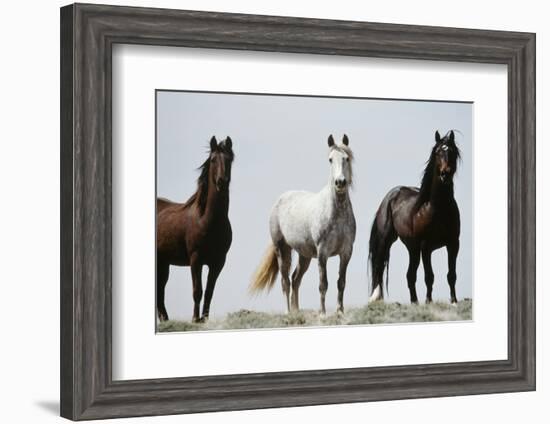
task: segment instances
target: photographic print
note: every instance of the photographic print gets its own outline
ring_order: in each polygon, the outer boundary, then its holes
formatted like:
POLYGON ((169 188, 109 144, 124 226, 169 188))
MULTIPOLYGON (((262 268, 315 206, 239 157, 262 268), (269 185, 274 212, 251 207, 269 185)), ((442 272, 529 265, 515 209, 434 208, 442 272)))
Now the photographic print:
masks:
POLYGON ((466 102, 240 93, 156 90, 156 164, 157 168, 156 231, 156 315, 158 332, 260 329, 472 320, 473 205, 472 103, 466 102))

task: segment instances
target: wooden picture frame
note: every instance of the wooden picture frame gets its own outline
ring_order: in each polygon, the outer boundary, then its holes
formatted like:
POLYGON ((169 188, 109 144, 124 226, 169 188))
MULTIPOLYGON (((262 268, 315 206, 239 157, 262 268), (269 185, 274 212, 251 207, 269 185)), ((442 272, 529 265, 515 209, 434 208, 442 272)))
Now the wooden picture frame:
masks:
POLYGON ((61 416, 75 420, 296 406, 535 390, 535 34, 525 33, 233 14, 76 4, 61 8, 61 382, 61 416), (506 64, 508 73, 508 359, 489 361, 195 377, 143 380, 113 381, 111 350, 112 218, 111 74, 112 46, 117 43, 266 51, 479 63, 506 64))

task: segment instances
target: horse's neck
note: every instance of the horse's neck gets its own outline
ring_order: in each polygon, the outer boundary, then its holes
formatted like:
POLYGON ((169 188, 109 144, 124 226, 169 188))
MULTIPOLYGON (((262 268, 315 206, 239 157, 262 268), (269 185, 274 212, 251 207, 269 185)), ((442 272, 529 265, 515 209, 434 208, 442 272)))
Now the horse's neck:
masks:
POLYGON ((228 193, 222 193, 218 192, 214 186, 210 185, 207 196, 206 206, 204 211, 203 218, 209 221, 215 221, 221 218, 227 218, 228 211, 229 205, 229 197, 228 193))
POLYGON ((351 203, 347 189, 343 195, 338 195, 333 187, 334 184, 329 182, 329 184, 323 188, 323 189, 320 193, 322 197, 325 204, 325 208, 328 214, 332 217, 336 217, 344 214, 348 212, 349 208, 351 208, 351 203))
POLYGON ((454 187, 452 182, 446 186, 438 181, 434 181, 432 184, 429 201, 432 206, 437 209, 443 208, 447 206, 451 203, 454 198, 454 187))

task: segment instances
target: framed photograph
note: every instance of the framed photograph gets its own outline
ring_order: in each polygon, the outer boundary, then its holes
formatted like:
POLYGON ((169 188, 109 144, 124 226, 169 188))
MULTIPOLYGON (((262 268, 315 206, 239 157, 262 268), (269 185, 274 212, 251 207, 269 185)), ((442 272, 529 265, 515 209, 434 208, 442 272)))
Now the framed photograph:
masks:
POLYGON ((77 4, 61 8, 61 415, 75 420, 262 408, 535 390, 535 34, 526 33, 77 4))

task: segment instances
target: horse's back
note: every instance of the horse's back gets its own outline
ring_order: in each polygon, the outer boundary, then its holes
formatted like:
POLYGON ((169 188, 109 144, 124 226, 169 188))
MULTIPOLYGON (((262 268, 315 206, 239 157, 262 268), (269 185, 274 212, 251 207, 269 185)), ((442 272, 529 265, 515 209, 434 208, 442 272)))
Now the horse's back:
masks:
POLYGON ((157 213, 158 214, 168 207, 172 206, 177 205, 177 203, 165 198, 158 197, 156 205, 157 213))
POLYGON ((295 225, 303 225, 309 222, 312 213, 315 209, 315 198, 317 194, 305 191, 288 191, 281 195, 273 206, 271 213, 270 221, 280 223, 285 222, 292 223, 295 225))
POLYGON ((405 209, 407 210, 412 208, 418 199, 419 194, 419 190, 417 187, 405 186, 396 186, 390 190, 382 200, 378 210, 378 214, 382 214, 386 211, 392 211, 394 212, 405 209))

